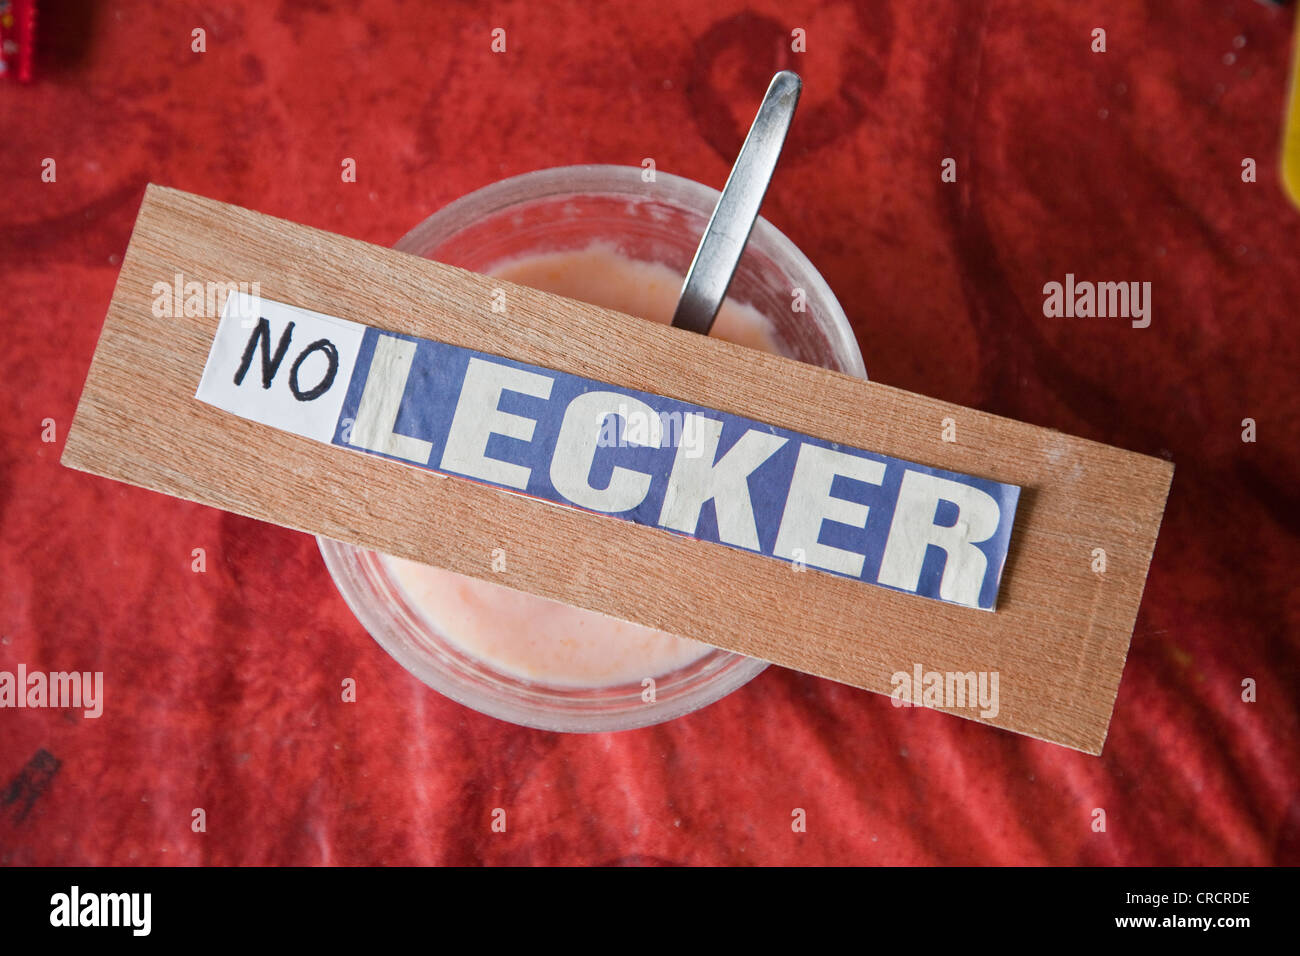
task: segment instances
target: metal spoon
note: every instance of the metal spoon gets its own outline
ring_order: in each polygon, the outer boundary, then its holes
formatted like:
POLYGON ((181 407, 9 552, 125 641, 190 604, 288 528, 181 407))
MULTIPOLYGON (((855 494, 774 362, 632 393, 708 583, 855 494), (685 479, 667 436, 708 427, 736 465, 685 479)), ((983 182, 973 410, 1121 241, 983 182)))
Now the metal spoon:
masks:
POLYGON ((799 76, 789 71, 780 71, 773 77, 704 233, 684 282, 672 322, 673 326, 707 335, 726 294, 758 214, 794 114, 802 86, 799 76))

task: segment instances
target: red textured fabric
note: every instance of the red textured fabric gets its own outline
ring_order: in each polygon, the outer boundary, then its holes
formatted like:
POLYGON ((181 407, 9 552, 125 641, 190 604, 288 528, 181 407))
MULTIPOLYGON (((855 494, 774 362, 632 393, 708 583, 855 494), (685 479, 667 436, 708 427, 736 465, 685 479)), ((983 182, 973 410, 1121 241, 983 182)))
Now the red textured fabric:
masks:
POLYGON ((1300 214, 1283 200, 1277 168, 1293 14, 1248 0, 1181 4, 1074 2, 704 3, 664 0, 648 5, 231 3, 174 5, 43 3, 36 83, 0 89, 0 303, 0 509, 0 669, 104 670, 105 712, 97 721, 57 710, 0 710, 0 862, 9 864, 710 863, 1300 863, 1297 725, 1297 477, 1300 442, 1294 309, 1300 298, 1300 214), (873 379, 1176 461, 1177 471, 1104 756, 1092 757, 775 667, 717 705, 663 726, 613 735, 566 736, 518 728, 469 711, 426 688, 374 644, 336 593, 311 537, 61 468, 59 457, 145 183, 152 180, 387 246, 446 201, 510 174, 572 163, 642 163, 720 187, 771 72, 786 66, 803 74, 806 90, 764 214, 806 251, 846 306, 873 379), (1043 317, 1042 286, 1070 272, 1082 279, 1151 281, 1153 323, 1043 317), (357 703, 340 702, 342 678, 358 681, 357 703), (957 183, 939 181, 943 158, 956 159, 957 183), (492 28, 506 28, 506 53, 490 51, 492 28), (1242 183, 1244 157, 1257 160, 1258 183, 1242 183), (357 183, 340 181, 343 158, 356 159, 357 183), (192 549, 206 549, 207 573, 191 572, 192 549), (807 52, 790 52, 792 29, 806 30, 807 52), (1242 702, 1242 679, 1257 681, 1258 702, 1242 702), (793 809, 807 811, 807 833, 791 832, 793 809), (1242 443, 1245 417, 1257 420, 1258 442, 1242 443), (1107 53, 1090 51, 1096 27, 1107 30, 1107 53), (490 832, 496 807, 507 810, 507 832, 490 832), (56 160, 57 182, 41 182, 43 159, 56 160), (205 809, 206 833, 191 831, 193 809, 205 809))

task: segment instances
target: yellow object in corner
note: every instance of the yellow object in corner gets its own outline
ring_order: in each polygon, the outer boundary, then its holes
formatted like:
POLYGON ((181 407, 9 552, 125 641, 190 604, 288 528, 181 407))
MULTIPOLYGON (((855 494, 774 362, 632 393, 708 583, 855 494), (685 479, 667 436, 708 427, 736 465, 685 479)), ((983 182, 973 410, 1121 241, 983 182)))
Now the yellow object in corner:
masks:
POLYGON ((1290 94, 1285 124, 1282 161, 1282 178, 1284 187, 1293 204, 1300 207, 1300 17, 1298 17, 1295 35, 1290 94))

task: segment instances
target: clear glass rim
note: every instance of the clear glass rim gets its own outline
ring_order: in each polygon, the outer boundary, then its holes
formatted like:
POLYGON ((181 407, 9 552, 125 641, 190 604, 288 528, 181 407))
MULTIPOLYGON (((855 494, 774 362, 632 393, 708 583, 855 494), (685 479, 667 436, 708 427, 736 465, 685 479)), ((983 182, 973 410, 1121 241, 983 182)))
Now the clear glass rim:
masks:
MULTIPOLYGON (((703 708, 745 685, 770 665, 765 661, 715 648, 679 671, 655 677, 662 682, 653 704, 640 701, 640 685, 620 685, 625 698, 607 710, 589 709, 573 692, 540 684, 517 696, 464 682, 452 669, 438 666, 427 657, 411 651, 403 637, 407 613, 393 613, 392 604, 381 607, 374 601, 375 585, 367 576, 366 566, 353 546, 318 536, 318 544, 328 570, 349 607, 366 630, 397 663, 431 688, 463 705, 487 715, 537 729, 573 733, 589 733, 628 730, 661 723, 703 708), (683 689, 664 693, 676 673, 699 670, 683 689)), ((511 680, 513 694, 524 682, 511 680)))
MULTIPOLYGON (((393 246, 401 252, 430 246, 440 236, 447 236, 469 226, 488 212, 498 212, 510 206, 565 195, 612 193, 667 201, 693 208, 714 209, 721 195, 719 191, 686 178, 656 169, 654 182, 643 181, 644 168, 607 164, 589 164, 545 168, 499 180, 453 200, 418 224, 393 246)), ((760 244, 788 274, 801 275, 807 282, 806 294, 816 301, 829 320, 823 328, 833 352, 844 359, 843 373, 863 379, 868 377, 859 347, 846 313, 817 268, 787 236, 760 215, 755 223, 748 244, 760 244)))

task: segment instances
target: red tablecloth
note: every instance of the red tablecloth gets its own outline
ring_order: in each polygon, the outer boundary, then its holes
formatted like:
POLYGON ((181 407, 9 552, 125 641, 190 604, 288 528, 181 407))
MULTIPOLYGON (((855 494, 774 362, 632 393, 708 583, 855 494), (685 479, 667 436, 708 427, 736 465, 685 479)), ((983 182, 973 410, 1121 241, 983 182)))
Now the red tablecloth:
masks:
POLYGON ((1300 863, 1296 561, 1300 438, 1294 310, 1300 299, 1300 214, 1284 202, 1277 171, 1292 13, 1245 0, 1179 4, 993 2, 733 5, 661 0, 653 5, 437 4, 43 4, 36 82, 0 86, 0 343, 0 669, 104 670, 107 699, 99 720, 56 710, 0 710, 0 863, 1300 863), (384 245, 458 195, 511 174, 568 163, 642 163, 720 187, 771 72, 787 66, 803 74, 805 95, 764 212, 820 267, 851 316, 873 379, 1174 460, 1178 467, 1105 753, 1098 759, 775 667, 721 703, 664 726, 614 735, 566 736, 513 727, 462 708, 410 677, 369 638, 336 593, 310 537, 64 469, 58 460, 145 183, 153 180, 384 245), (1043 317, 1042 285, 1065 277, 1152 282, 1152 323, 1043 317), (357 703, 340 702, 342 678, 357 679, 357 703), (1258 161, 1258 183, 1242 183, 1242 158, 1258 161), (956 159, 957 183, 939 181, 943 158, 956 159), (492 28, 506 28, 507 52, 490 51, 492 28), (1257 419, 1258 442, 1242 443, 1244 417, 1257 419), (357 183, 340 181, 343 158, 356 159, 357 183), (790 52, 792 29, 806 30, 806 53, 790 52), (807 811, 807 833, 791 832, 793 809, 807 811), (490 832, 496 807, 507 810, 507 832, 490 832), (1107 30, 1107 52, 1091 52, 1096 27, 1107 30), (1241 701, 1246 677, 1257 681, 1258 702, 1241 701), (202 547, 208 571, 192 573, 192 549, 202 547), (206 833, 191 830, 195 807, 206 811, 206 833), (55 159, 56 182, 41 182, 44 159, 55 159), (1093 832, 1094 808, 1106 810, 1106 832, 1093 832))

